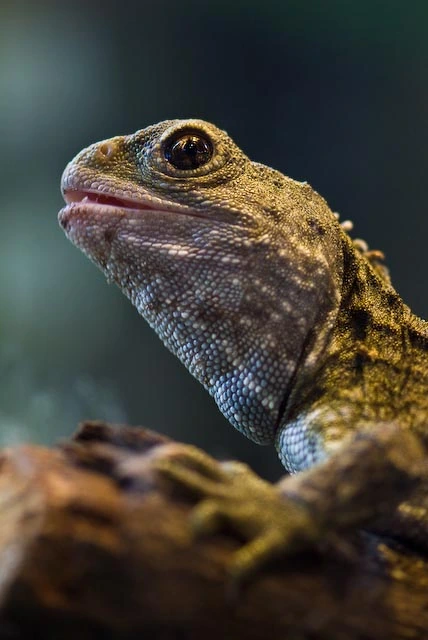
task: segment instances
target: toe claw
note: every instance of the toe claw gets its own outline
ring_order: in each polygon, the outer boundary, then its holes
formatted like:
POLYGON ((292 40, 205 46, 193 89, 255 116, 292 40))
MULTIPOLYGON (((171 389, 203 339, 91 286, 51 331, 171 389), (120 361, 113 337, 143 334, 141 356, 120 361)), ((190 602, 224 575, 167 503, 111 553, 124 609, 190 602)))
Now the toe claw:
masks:
POLYGON ((193 511, 191 517, 191 525, 196 535, 206 535, 213 534, 219 531, 224 524, 224 516, 220 504, 216 501, 208 498, 208 499, 202 501, 193 511))
POLYGON ((263 567, 271 561, 284 554, 287 547, 286 542, 286 538, 278 532, 274 531, 269 531, 264 534, 245 544, 240 550, 235 553, 230 569, 230 575, 232 580, 237 583, 244 583, 255 574, 263 567))

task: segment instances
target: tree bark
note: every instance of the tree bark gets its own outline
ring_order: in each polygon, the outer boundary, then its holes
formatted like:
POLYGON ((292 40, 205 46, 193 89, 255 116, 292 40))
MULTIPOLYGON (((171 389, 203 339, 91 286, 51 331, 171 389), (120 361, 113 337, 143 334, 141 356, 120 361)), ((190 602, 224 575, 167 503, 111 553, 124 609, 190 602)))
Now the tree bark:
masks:
POLYGON ((230 532, 194 540, 189 525, 189 515, 194 503, 190 497, 173 490, 153 471, 153 462, 166 451, 183 446, 147 430, 93 422, 84 424, 73 439, 54 449, 27 445, 2 451, 0 482, 0 638, 127 639, 137 638, 194 640, 221 638, 317 640, 387 639, 425 640, 428 636, 428 561, 418 553, 372 535, 352 533, 338 541, 337 549, 317 549, 276 563, 240 589, 233 592, 227 579, 227 565, 240 543, 230 532))

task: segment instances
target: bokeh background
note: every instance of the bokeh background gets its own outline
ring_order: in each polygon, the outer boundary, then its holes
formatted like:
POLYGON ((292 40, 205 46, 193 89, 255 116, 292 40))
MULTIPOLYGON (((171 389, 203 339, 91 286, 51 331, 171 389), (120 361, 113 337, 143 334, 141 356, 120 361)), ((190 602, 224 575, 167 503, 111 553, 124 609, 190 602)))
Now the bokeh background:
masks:
POLYGON ((101 273, 65 239, 55 219, 62 202, 58 184, 63 167, 83 146, 110 136, 130 132, 166 118, 201 117, 224 127, 253 159, 274 166, 296 179, 309 181, 343 217, 354 220, 355 234, 386 253, 394 283, 405 299, 421 316, 428 316, 426 276, 428 266, 426 206, 428 66, 428 4, 426 0, 402 1, 198 0, 32 2, 0 0, 0 441, 7 444, 25 439, 50 443, 71 433, 81 418, 101 418, 148 426, 203 447, 216 455, 244 459, 266 477, 278 477, 281 468, 273 451, 249 443, 223 419, 212 400, 165 348, 118 290, 106 284, 101 273))

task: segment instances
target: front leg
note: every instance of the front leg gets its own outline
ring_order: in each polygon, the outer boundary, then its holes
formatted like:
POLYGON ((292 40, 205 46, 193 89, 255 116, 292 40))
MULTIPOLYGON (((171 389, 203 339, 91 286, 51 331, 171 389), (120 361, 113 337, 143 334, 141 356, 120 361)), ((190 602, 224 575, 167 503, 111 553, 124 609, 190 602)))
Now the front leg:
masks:
POLYGON ((360 432, 350 439, 326 461, 293 477, 285 477, 275 486, 262 480, 244 465, 230 462, 219 465, 211 458, 193 447, 181 447, 156 462, 155 467, 161 476, 184 488, 200 500, 193 513, 191 525, 197 534, 208 534, 226 528, 231 529, 245 542, 237 552, 230 568, 231 577, 238 582, 248 577, 272 559, 310 547, 323 540, 326 536, 392 519, 399 504, 408 498, 426 472, 425 451, 416 436, 393 425, 379 425, 371 430, 360 432))

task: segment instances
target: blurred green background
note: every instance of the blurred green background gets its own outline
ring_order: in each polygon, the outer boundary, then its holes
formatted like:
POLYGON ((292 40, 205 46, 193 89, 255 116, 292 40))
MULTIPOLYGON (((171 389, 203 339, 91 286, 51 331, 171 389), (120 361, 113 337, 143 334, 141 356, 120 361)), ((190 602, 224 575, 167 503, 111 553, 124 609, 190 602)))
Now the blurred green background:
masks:
POLYGON ((0 204, 0 431, 2 444, 28 439, 47 443, 68 435, 82 418, 101 418, 145 425, 203 447, 216 455, 245 459, 262 474, 275 478, 281 471, 274 451, 251 444, 229 426, 206 393, 165 348, 118 290, 106 283, 101 273, 64 238, 55 217, 62 204, 58 183, 65 164, 81 148, 97 140, 135 130, 166 118, 201 117, 224 127, 252 158, 273 166, 299 180, 307 179, 343 217, 355 221, 355 234, 386 253, 393 280, 406 301, 422 316, 428 316, 426 289, 428 220, 426 214, 428 62, 428 3, 424 0, 409 2, 349 1, 199 0, 33 2, 0 1, 0 204))

